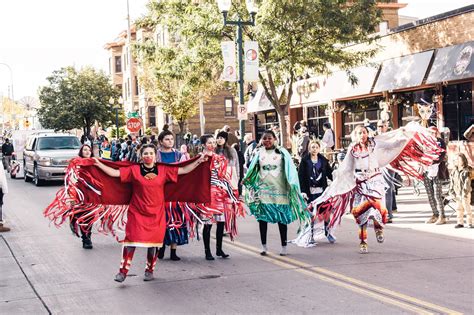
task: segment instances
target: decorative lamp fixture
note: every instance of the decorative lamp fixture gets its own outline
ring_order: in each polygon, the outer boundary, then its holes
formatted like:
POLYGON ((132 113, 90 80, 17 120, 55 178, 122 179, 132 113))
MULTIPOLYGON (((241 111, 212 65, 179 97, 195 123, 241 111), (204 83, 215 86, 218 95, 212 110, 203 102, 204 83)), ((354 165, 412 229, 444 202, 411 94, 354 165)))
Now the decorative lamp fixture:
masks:
MULTIPOLYGON (((256 5, 254 0, 246 0, 246 6, 248 11, 251 15, 255 15, 258 11, 258 9, 256 5)), ((230 3, 230 0, 229 1, 230 3)))
POLYGON ((221 13, 226 13, 230 10, 231 4, 231 0, 217 0, 217 2, 219 9, 221 13))

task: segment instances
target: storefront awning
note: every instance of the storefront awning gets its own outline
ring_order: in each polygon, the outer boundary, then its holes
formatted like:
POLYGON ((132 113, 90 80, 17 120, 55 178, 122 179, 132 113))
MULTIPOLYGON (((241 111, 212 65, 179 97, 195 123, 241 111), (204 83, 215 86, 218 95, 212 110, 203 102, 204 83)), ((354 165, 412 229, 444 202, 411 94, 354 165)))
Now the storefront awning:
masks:
POLYGON ((463 44, 446 47, 437 50, 435 59, 426 83, 430 84, 439 82, 456 80, 474 77, 474 40, 463 44))
POLYGON ((357 83, 353 84, 350 82, 347 71, 342 71, 334 72, 329 78, 325 90, 327 95, 326 98, 333 100, 368 94, 370 94, 377 73, 379 69, 379 65, 374 66, 364 66, 351 69, 350 71, 357 79, 357 83))
POLYGON ((418 86, 421 85, 429 64, 433 55, 433 50, 424 52, 395 58, 383 61, 382 68, 373 91, 374 93, 418 86))
POLYGON ((290 104, 291 108, 307 104, 317 104, 326 103, 332 100, 340 99, 355 96, 369 94, 374 82, 378 70, 378 66, 363 66, 349 70, 357 79, 357 83, 352 85, 346 71, 338 71, 333 73, 329 76, 314 77, 296 82, 293 86, 293 95, 290 104))
MULTIPOLYGON (((261 111, 275 110, 274 106, 271 103, 267 97, 262 86, 259 86, 255 95, 254 98, 247 103, 247 113, 263 112, 261 111)), ((277 88, 277 93, 279 97, 281 97, 283 90, 283 86, 277 88)))

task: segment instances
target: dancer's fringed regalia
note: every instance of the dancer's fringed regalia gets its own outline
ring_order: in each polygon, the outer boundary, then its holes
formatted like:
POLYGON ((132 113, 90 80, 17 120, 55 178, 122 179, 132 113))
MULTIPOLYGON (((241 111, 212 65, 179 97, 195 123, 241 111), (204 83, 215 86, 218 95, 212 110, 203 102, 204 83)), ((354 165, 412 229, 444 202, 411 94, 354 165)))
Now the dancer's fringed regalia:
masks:
POLYGON ((268 156, 267 150, 262 147, 257 150, 246 175, 243 181, 246 188, 245 199, 251 213, 255 216, 257 220, 272 223, 276 223, 289 224, 298 219, 300 223, 309 221, 309 214, 305 209, 306 205, 300 191, 298 175, 292 161, 290 154, 283 148, 278 148, 278 153, 271 151, 275 156, 268 156), (283 169, 274 163, 275 159, 283 160, 282 165, 283 169), (270 179, 271 183, 267 183, 270 179))
MULTIPOLYGON (((95 166, 93 159, 73 159, 66 170, 65 187, 58 191, 54 200, 44 211, 44 215, 58 227, 65 222, 74 219, 80 227, 91 226, 95 223, 99 223, 98 228, 99 232, 106 234, 110 233, 118 238, 116 230, 124 230, 127 222, 127 214, 132 194, 132 188, 131 184, 121 182, 121 179, 108 176, 95 166)), ((179 201, 183 203, 204 204, 210 202, 210 162, 208 161, 198 166, 193 172, 179 176, 177 183, 169 183, 165 184, 164 199, 168 202, 179 201)), ((155 209, 159 212, 155 216, 157 220, 152 228, 157 232, 157 237, 153 237, 152 245, 160 247, 163 242, 166 225, 164 209, 155 209)), ((196 207, 195 211, 183 211, 186 218, 191 225, 203 215, 199 210, 203 208, 196 207)), ((138 164, 126 162, 113 162, 101 160, 101 162, 113 168, 118 169, 138 164)), ((119 241, 126 243, 131 243, 135 246, 142 244, 146 247, 150 246, 149 241, 124 239, 119 241)), ((134 221, 147 220, 147 215, 133 215, 134 221)), ((173 164, 174 167, 180 167, 192 163, 195 159, 184 162, 173 164)), ((148 222, 138 222, 129 226, 144 226, 148 222)), ((157 163, 159 170, 161 165, 172 166, 167 164, 157 163)), ((223 214, 216 210, 211 214, 223 214)))
MULTIPOLYGON (((382 230, 387 218, 387 211, 384 204, 385 184, 380 168, 388 166, 395 170, 399 171, 410 177, 422 179, 422 171, 419 165, 428 166, 434 162, 442 150, 437 144, 435 139, 426 129, 416 124, 409 123, 406 127, 382 134, 368 140, 366 145, 362 146, 358 143, 353 143, 348 149, 348 153, 341 165, 335 172, 335 180, 324 192, 321 196, 310 204, 308 208, 313 211, 314 218, 321 222, 330 219, 330 228, 340 223, 342 216, 350 209, 360 227, 361 252, 367 252, 367 246, 365 242, 367 236, 366 227, 369 219, 373 219, 378 241, 383 242, 382 230)), ((299 234, 295 242, 300 246, 307 246, 309 234, 312 230, 308 227, 299 234)))
POLYGON ((238 234, 236 222, 237 216, 244 216, 243 206, 238 197, 238 191, 231 186, 231 174, 228 173, 227 160, 224 156, 212 153, 210 157, 210 170, 211 174, 210 181, 210 186, 211 196, 209 202, 202 204, 197 204, 189 203, 179 204, 190 212, 198 212, 199 214, 201 223, 210 224, 220 222, 225 222, 225 229, 229 234, 232 240, 238 234))

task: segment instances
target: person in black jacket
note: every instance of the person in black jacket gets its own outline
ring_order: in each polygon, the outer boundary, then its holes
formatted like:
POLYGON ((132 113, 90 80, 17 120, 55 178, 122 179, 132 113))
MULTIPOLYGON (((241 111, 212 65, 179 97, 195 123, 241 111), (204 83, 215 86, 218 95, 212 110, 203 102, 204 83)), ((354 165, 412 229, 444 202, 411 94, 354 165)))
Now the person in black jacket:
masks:
MULTIPOLYGON (((321 145, 319 141, 314 139, 309 142, 308 149, 308 153, 303 157, 299 167, 298 173, 301 191, 304 197, 307 201, 309 203, 318 198, 328 186, 328 179, 333 180, 331 167, 328 160, 320 153, 321 145)), ((329 220, 329 214, 325 215, 323 213, 319 213, 320 209, 318 209, 318 215, 325 217, 324 227, 325 229, 325 234, 329 242, 333 244, 336 240, 335 237, 331 234, 328 228, 329 220)))

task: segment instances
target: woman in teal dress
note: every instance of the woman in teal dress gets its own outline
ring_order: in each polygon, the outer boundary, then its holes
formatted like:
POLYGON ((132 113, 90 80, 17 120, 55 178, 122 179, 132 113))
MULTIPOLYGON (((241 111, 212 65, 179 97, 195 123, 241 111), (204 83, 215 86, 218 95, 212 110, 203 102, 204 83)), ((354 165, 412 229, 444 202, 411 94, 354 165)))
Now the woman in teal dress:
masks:
POLYGON ((276 137, 273 131, 269 130, 262 135, 262 146, 257 149, 247 173, 243 181, 246 188, 245 198, 251 212, 256 218, 259 223, 259 227, 262 247, 261 255, 266 255, 267 251, 267 229, 268 223, 277 223, 279 227, 281 243, 281 247, 280 255, 285 256, 287 253, 287 225, 298 219, 301 222, 309 220, 309 213, 305 209, 305 203, 301 194, 297 172, 290 155, 286 149, 276 146, 276 137))

